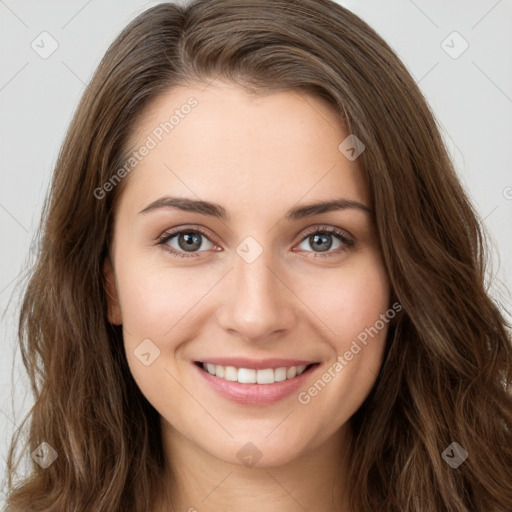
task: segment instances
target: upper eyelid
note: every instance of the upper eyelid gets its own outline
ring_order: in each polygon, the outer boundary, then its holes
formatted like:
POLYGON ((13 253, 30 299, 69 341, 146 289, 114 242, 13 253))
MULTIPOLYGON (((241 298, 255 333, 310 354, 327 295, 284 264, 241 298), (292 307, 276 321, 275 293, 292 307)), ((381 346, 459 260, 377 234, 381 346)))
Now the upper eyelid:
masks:
POLYGON ((193 227, 189 227, 185 226, 185 227, 174 228, 165 231, 157 237, 157 241, 166 241, 183 232, 191 231, 192 232, 197 232, 204 236, 213 243, 216 243, 211 239, 215 237, 213 237, 206 232, 203 228, 193 227))

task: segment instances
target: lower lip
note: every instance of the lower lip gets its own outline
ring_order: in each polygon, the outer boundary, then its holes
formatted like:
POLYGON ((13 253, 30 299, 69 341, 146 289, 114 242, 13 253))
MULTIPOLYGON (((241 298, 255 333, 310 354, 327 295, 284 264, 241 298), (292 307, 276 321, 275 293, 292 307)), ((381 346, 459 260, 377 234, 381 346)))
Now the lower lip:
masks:
POLYGON ((211 388, 222 396, 230 400, 240 404, 256 406, 265 406, 279 401, 295 392, 300 388, 319 365, 318 363, 305 370, 302 374, 291 379, 271 384, 245 384, 216 377, 201 368, 197 364, 193 363, 193 365, 211 388))

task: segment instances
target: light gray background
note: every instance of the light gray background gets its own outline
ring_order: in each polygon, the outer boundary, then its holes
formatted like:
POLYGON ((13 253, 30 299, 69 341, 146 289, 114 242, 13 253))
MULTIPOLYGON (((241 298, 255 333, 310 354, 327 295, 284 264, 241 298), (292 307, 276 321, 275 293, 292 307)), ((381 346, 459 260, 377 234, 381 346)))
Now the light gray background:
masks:
MULTIPOLYGON (((1 240, 0 267, 1 353, 0 364, 0 478, 4 475, 5 459, 11 434, 33 402, 16 344, 15 325, 17 320, 20 274, 29 261, 32 236, 39 222, 41 206, 64 134, 84 88, 108 46, 124 26, 139 13, 160 2, 79 0, 68 1, 0 0, 0 232, 1 240), (48 32, 58 43, 58 49, 45 60, 30 47, 33 40, 40 43, 42 31, 48 32)), ((420 85, 443 128, 443 133, 462 180, 482 217, 494 242, 494 272, 489 278, 493 294, 509 302, 512 283, 512 239, 511 235, 512 198, 512 0, 346 0, 339 1, 372 25, 396 51, 420 85), (463 41, 452 34, 456 30, 470 46, 457 58, 452 58, 443 47, 453 53, 461 50, 463 41)))

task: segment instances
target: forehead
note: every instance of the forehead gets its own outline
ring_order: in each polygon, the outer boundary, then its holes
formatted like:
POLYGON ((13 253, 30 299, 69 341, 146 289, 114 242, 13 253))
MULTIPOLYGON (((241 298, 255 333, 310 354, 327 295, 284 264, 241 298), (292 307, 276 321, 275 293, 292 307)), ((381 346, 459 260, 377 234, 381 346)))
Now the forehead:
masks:
POLYGON ((135 152, 144 146, 151 147, 134 166, 124 192, 136 208, 146 202, 167 193, 196 196, 221 203, 236 205, 282 203, 289 205, 302 199, 309 200, 342 195, 368 204, 367 188, 358 162, 348 160, 337 148, 348 135, 337 111, 322 99, 292 91, 261 95, 255 95, 236 85, 222 82, 214 82, 208 86, 186 87, 175 87, 155 99, 133 128, 130 149, 135 152))

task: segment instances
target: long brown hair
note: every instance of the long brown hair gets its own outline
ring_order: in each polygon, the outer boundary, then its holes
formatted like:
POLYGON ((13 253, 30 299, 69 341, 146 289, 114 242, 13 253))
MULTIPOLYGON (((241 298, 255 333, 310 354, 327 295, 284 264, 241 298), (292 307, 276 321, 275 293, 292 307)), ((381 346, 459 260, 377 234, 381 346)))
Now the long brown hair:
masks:
POLYGON ((325 99, 335 108, 349 133, 356 135, 367 147, 359 158, 369 186, 378 235, 394 296, 403 306, 401 317, 389 331, 383 365, 370 395, 350 421, 354 435, 348 485, 353 512, 512 511, 512 351, 510 326, 484 286, 486 250, 483 227, 458 180, 433 115, 414 80, 389 46, 360 18, 331 0, 196 0, 183 7, 165 2, 142 13, 125 28, 108 50, 83 95, 61 149, 41 221, 41 248, 24 294, 19 321, 19 341, 36 400, 25 420, 30 426, 24 450, 34 451, 44 440, 58 453, 58 460, 44 470, 34 462, 29 476, 15 483, 17 435, 13 438, 8 461, 8 510, 86 512, 149 511, 162 484, 163 455, 160 440, 159 415, 140 392, 129 371, 123 348, 122 330, 109 324, 102 266, 111 240, 113 211, 126 179, 98 200, 96 191, 112 178, 126 160, 133 127, 151 101, 174 86, 208 82, 219 77, 258 93, 297 90, 325 99), (469 454, 459 468, 451 468, 441 454, 456 441, 469 454))

